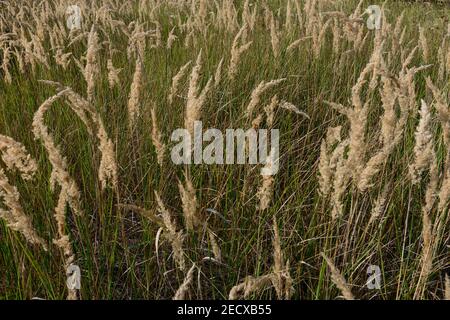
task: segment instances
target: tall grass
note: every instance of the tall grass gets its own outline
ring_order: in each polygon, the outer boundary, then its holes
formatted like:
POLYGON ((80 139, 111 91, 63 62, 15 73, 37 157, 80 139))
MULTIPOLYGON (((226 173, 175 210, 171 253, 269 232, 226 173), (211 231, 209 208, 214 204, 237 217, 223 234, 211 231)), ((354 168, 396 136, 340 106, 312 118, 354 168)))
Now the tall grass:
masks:
POLYGON ((34 297, 49 299, 236 299, 247 298, 292 299, 448 299, 450 255, 450 134, 449 95, 450 73, 450 30, 448 5, 403 2, 302 0, 224 1, 147 0, 126 2, 115 0, 78 1, 83 17, 80 30, 68 30, 66 24, 68 0, 52 0, 40 2, 11 1, 0 3, 0 200, 0 299, 27 299, 34 297), (170 158, 172 132, 179 127, 193 132, 194 122, 202 119, 204 128, 280 129, 280 148, 279 171, 274 177, 260 174, 271 165, 206 165, 175 165, 170 158), (365 7, 379 4, 383 11, 381 30, 367 29, 365 7), (81 290, 66 287, 66 270, 73 263, 81 268, 81 290), (371 290, 366 286, 370 264, 381 269, 381 289, 371 290))

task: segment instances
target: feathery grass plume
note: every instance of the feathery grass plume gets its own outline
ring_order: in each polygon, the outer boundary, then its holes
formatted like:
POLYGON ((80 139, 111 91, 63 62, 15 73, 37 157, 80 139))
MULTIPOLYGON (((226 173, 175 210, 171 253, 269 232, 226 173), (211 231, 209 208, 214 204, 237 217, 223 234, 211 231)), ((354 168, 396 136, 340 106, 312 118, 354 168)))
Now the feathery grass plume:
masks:
POLYGON ((185 121, 185 127, 193 137, 194 135, 194 122, 200 120, 201 116, 201 110, 204 104, 207 95, 211 89, 212 79, 209 79, 207 83, 200 93, 200 73, 202 66, 202 51, 200 51, 196 61, 196 65, 193 67, 190 78, 187 98, 185 114, 184 123, 185 121))
POLYGON ((331 273, 331 279, 341 292, 343 296, 346 300, 353 300, 355 299, 352 293, 350 288, 347 283, 345 279, 340 272, 336 267, 332 261, 322 252, 321 254, 330 269, 331 273))
POLYGON ((221 262, 222 261, 222 257, 221 250, 216 238, 217 238, 213 231, 209 228, 207 230, 209 242, 210 242, 214 258, 217 262, 221 262))
POLYGON ((97 54, 100 49, 99 38, 94 25, 92 25, 91 29, 88 36, 88 40, 86 58, 86 64, 84 70, 84 75, 87 85, 87 96, 89 101, 93 101, 93 97, 95 85, 95 78, 99 72, 99 66, 97 60, 97 54))
POLYGON ((450 277, 447 273, 445 276, 445 300, 450 300, 450 277))
POLYGON ((3 70, 4 74, 4 80, 9 84, 13 83, 12 82, 12 78, 11 75, 9 71, 9 67, 10 59, 11 53, 10 55, 11 50, 9 46, 6 46, 2 48, 3 52, 3 56, 1 68, 3 70))
POLYGON ((306 40, 311 38, 311 36, 307 36, 298 39, 294 41, 287 47, 286 51, 288 52, 293 50, 294 49, 299 47, 302 42, 306 40))
MULTIPOLYGON (((118 207, 138 213, 144 217, 148 219, 153 223, 154 223, 161 228, 166 228, 166 226, 161 216, 156 215, 154 211, 150 210, 147 210, 135 205, 127 204, 118 204, 118 207)), ((164 206, 161 207, 165 210, 164 206)))
POLYGON ((230 291, 229 296, 229 300, 245 299, 249 298, 251 294, 260 292, 267 288, 272 287, 272 282, 273 274, 268 274, 256 278, 252 276, 248 276, 239 284, 234 286, 230 291))
POLYGON ((319 167, 319 189, 322 195, 325 196, 329 195, 331 190, 335 167, 333 168, 331 164, 331 153, 336 144, 341 141, 341 125, 336 127, 329 127, 325 139, 322 140, 320 152, 319 167))
POLYGON ((330 167, 335 169, 333 184, 333 192, 331 197, 332 207, 332 219, 335 220, 343 216, 343 207, 342 198, 346 191, 348 185, 352 175, 351 169, 350 171, 349 167, 348 158, 345 158, 344 153, 350 142, 346 139, 339 143, 335 150, 333 152, 330 161, 330 167))
POLYGON ((442 127, 443 133, 444 142, 446 149, 446 156, 445 160, 444 169, 445 170, 441 187, 439 193, 439 206, 438 204, 439 211, 445 210, 445 208, 450 199, 450 110, 446 101, 445 97, 433 83, 432 84, 431 78, 427 77, 426 81, 427 85, 431 90, 436 101, 435 107, 438 112, 438 116, 442 127))
POLYGON ((364 156, 366 149, 365 137, 365 132, 367 121, 367 116, 368 110, 367 105, 363 105, 360 96, 362 88, 365 82, 364 77, 373 68, 369 64, 363 71, 354 87, 352 89, 352 103, 355 108, 347 110, 346 114, 350 122, 350 131, 349 135, 350 141, 350 148, 348 158, 349 165, 352 170, 352 174, 356 179, 354 180, 358 181, 360 172, 361 172, 364 161, 364 156))
POLYGON ((48 154, 49 160, 52 166, 52 171, 50 179, 50 185, 53 192, 57 184, 61 187, 60 198, 65 199, 74 212, 76 214, 80 215, 82 212, 80 201, 81 196, 80 195, 79 189, 73 179, 69 174, 67 170, 67 163, 54 141, 53 135, 49 132, 44 120, 44 116, 54 102, 61 98, 68 90, 63 90, 43 102, 34 115, 32 126, 32 130, 35 138, 41 140, 48 154))
POLYGON ((114 145, 111 139, 109 138, 103 123, 100 118, 98 118, 97 125, 98 128, 97 135, 99 142, 98 148, 101 154, 101 158, 98 171, 98 175, 101 186, 103 190, 106 189, 108 182, 111 182, 112 186, 116 188, 118 187, 118 173, 116 157, 115 152, 114 145))
POLYGON ((434 255, 434 250, 433 225, 430 215, 432 209, 435 203, 439 180, 438 173, 438 167, 436 155, 432 149, 431 162, 429 166, 430 174, 430 178, 425 195, 425 203, 422 209, 422 233, 423 243, 421 255, 421 265, 418 283, 414 295, 414 299, 421 299, 426 288, 428 278, 431 273, 434 255))
POLYGON ((281 242, 278 228, 277 221, 275 216, 273 216, 273 224, 274 236, 273 240, 274 252, 274 261, 273 274, 272 282, 277 293, 278 299, 290 299, 294 291, 292 284, 292 279, 289 273, 289 261, 285 265, 283 253, 281 247, 281 242))
POLYGON ((271 39, 272 51, 275 59, 279 57, 280 53, 280 42, 277 28, 277 24, 274 17, 273 13, 271 13, 270 33, 271 39))
POLYGON ((325 42, 324 40, 326 33, 327 30, 332 20, 332 19, 327 20, 324 24, 321 17, 318 20, 319 23, 314 25, 312 36, 313 48, 313 52, 315 57, 318 58, 320 54, 322 47, 325 42))
POLYGON ((72 109, 83 121, 87 127, 88 131, 92 136, 95 131, 98 141, 98 149, 101 154, 101 156, 98 173, 98 177, 101 184, 102 190, 106 189, 109 181, 112 186, 117 188, 118 184, 118 171, 114 144, 108 136, 107 132, 102 119, 91 103, 76 93, 69 87, 63 87, 59 84, 57 84, 63 91, 70 103, 72 109))
POLYGON ((254 110, 258 105, 260 103, 261 97, 266 91, 276 86, 286 80, 285 78, 281 78, 281 79, 272 80, 268 82, 264 81, 264 80, 260 82, 256 88, 252 91, 250 101, 246 109, 246 115, 249 119, 251 117, 254 110))
POLYGON ((385 163, 397 144, 400 142, 407 118, 409 109, 400 108, 400 114, 398 118, 397 116, 395 108, 398 95, 398 89, 393 87, 392 80, 382 74, 383 87, 380 91, 384 112, 381 118, 381 132, 380 139, 383 145, 381 149, 374 155, 370 158, 361 172, 358 183, 358 189, 363 192, 373 186, 372 179, 381 171, 381 166, 385 163))
POLYGON ((0 155, 7 168, 12 171, 15 167, 18 170, 21 176, 25 180, 30 180, 33 176, 37 170, 37 164, 33 158, 28 154, 24 146, 10 137, 6 136, 0 134, 0 155))
POLYGON ((304 117, 308 119, 310 119, 310 118, 306 113, 301 111, 293 104, 289 102, 282 100, 280 104, 279 103, 280 108, 282 108, 295 113, 304 117))
POLYGON ((341 46, 342 30, 343 29, 339 26, 338 19, 334 18, 333 20, 332 29, 333 40, 332 45, 333 43, 332 49, 333 47, 333 52, 335 55, 339 54, 341 46))
MULTIPOLYGON (((137 23, 134 21, 129 25, 133 24, 134 27, 129 36, 128 42, 127 53, 128 59, 132 59, 133 56, 135 56, 143 58, 145 53, 146 45, 146 38, 150 36, 157 36, 158 29, 156 29, 156 32, 151 30, 152 31, 144 31, 143 24, 137 23)), ((161 43, 156 43, 153 47, 159 47, 161 43)), ((157 41, 158 42, 158 38, 157 41)))
POLYGON ((196 266, 194 262, 192 266, 188 271, 184 280, 180 287, 177 290, 173 298, 173 300, 186 300, 187 296, 189 292, 189 288, 193 281, 194 275, 194 273, 196 266))
POLYGON ((66 70, 70 62, 70 58, 72 55, 72 53, 71 52, 65 53, 62 52, 64 51, 60 48, 59 47, 56 51, 54 58, 55 58, 55 62, 59 65, 63 67, 64 70, 66 70))
POLYGON ((286 29, 288 33, 292 31, 293 24, 292 19, 292 11, 291 2, 292 1, 288 0, 286 6, 286 14, 285 29, 286 29))
POLYGON ((424 100, 421 100, 421 108, 419 112, 420 116, 420 120, 415 132, 414 161, 409 167, 410 176, 413 184, 417 184, 423 171, 427 169, 430 165, 433 158, 434 151, 433 150, 433 137, 431 131, 431 114, 427 105, 424 100))
POLYGON ((402 30, 402 26, 405 15, 405 11, 402 11, 402 12, 397 18, 393 33, 392 34, 392 55, 396 55, 403 44, 403 39, 402 35, 406 28, 403 28, 403 32, 402 30))
POLYGON ((259 200, 259 204, 258 209, 262 211, 268 209, 272 198, 274 182, 274 178, 273 175, 263 175, 262 178, 262 184, 257 193, 259 200))
MULTIPOLYGON (((45 112, 50 108, 53 103, 66 93, 66 89, 48 99, 39 107, 34 116, 32 125, 34 134, 37 139, 41 140, 48 154, 49 160, 52 166, 52 173, 50 178, 51 188, 53 192, 56 185, 60 185, 60 191, 57 205, 55 208, 54 217, 57 223, 58 234, 59 238, 53 240, 54 244, 60 248, 64 252, 65 271, 75 259, 71 243, 65 229, 66 220, 65 216, 67 203, 76 215, 82 214, 80 202, 80 191, 76 184, 67 171, 67 164, 66 159, 62 156, 60 151, 55 144, 53 136, 48 132, 48 128, 45 126, 44 119, 45 112)), ((76 289, 69 289, 67 298, 71 300, 77 299, 76 289)))
POLYGON ((0 216, 6 223, 7 227, 22 234, 29 243, 40 245, 46 251, 48 250, 44 240, 38 236, 36 231, 33 227, 30 219, 24 212, 20 203, 20 195, 16 187, 11 185, 3 169, 0 169, 0 197, 4 201, 0 202, 5 205, 9 210, 0 209, 0 216))
POLYGON ((263 120, 263 114, 260 114, 252 120, 252 128, 256 130, 259 129, 260 126, 263 120))
POLYGON ((414 78, 415 74, 423 70, 425 70, 431 67, 431 65, 425 65, 417 67, 407 68, 413 59, 418 48, 417 45, 408 55, 402 62, 402 67, 397 80, 398 80, 400 89, 400 93, 398 98, 400 107, 405 109, 407 108, 411 111, 415 112, 417 108, 415 87, 414 78))
POLYGON ((275 180, 272 171, 274 164, 279 159, 275 159, 275 154, 272 148, 270 154, 266 161, 264 167, 261 171, 262 179, 262 183, 257 193, 258 198, 259 200, 259 204, 258 209, 262 211, 268 209, 273 197, 274 188, 274 184, 275 180))
POLYGON ((193 185, 186 172, 185 177, 185 186, 179 181, 178 185, 182 203, 184 219, 186 229, 190 231, 195 230, 203 223, 199 216, 198 211, 198 204, 195 190, 193 185))
POLYGON ((214 76, 214 86, 216 87, 220 84, 222 77, 222 68, 223 66, 224 58, 222 58, 219 63, 216 69, 214 76))
POLYGON ((264 107, 264 109, 266 117, 267 127, 270 128, 272 127, 274 123, 275 109, 279 103, 279 101, 277 95, 274 95, 272 98, 270 103, 264 107))
POLYGON ((168 99, 169 104, 172 104, 174 98, 178 91, 180 81, 184 76, 186 73, 187 69, 191 62, 192 61, 188 61, 186 64, 181 67, 177 73, 172 79, 172 84, 169 92, 168 99))
POLYGON ((134 129, 136 121, 140 114, 140 102, 139 102, 143 85, 143 68, 141 58, 138 56, 136 60, 134 76, 133 74, 133 80, 130 89, 128 104, 128 123, 130 129, 134 129))
POLYGON ((365 79, 368 74, 374 70, 374 63, 369 62, 361 73, 356 83, 352 88, 352 92, 351 99, 353 108, 345 107, 340 104, 325 101, 325 103, 329 105, 347 117, 350 124, 349 139, 349 146, 348 159, 346 162, 349 171, 351 171, 351 175, 355 181, 359 181, 361 172, 364 168, 366 148, 365 133, 367 121, 368 107, 368 101, 364 105, 361 99, 361 92, 364 85, 367 81, 365 79))
POLYGON ((120 84, 120 82, 119 73, 120 73, 122 69, 115 68, 114 66, 111 58, 110 57, 107 61, 108 79, 109 87, 112 88, 120 84))
POLYGON ((419 43, 422 53, 423 58, 425 63, 428 63, 429 61, 430 54, 426 36, 425 33, 425 31, 423 27, 419 25, 419 43))
POLYGON ((173 27, 169 33, 167 40, 166 47, 167 49, 171 49, 173 44, 178 37, 174 34, 174 31, 175 27, 173 27))
POLYGON ((253 30, 256 23, 257 17, 257 3, 253 3, 253 11, 250 10, 250 7, 249 0, 246 0, 243 7, 242 19, 248 26, 250 30, 253 30))
POLYGON ((175 223, 172 221, 170 212, 167 210, 158 193, 155 190, 155 197, 157 204, 157 208, 158 212, 162 215, 163 225, 164 230, 166 231, 165 235, 171 243, 173 251, 174 260, 178 266, 180 270, 185 270, 185 259, 183 247, 183 243, 185 237, 182 230, 177 232, 175 223))
POLYGON ((243 34, 247 27, 247 23, 246 25, 245 22, 239 31, 236 35, 233 41, 231 51, 231 56, 229 64, 228 73, 228 77, 230 81, 234 80, 235 77, 238 71, 238 69, 240 62, 240 58, 243 53, 249 49, 252 43, 252 41, 248 42, 244 44, 240 45, 240 40, 243 34))
POLYGON ((378 220, 385 210, 386 208, 387 201, 388 195, 391 189, 390 184, 391 183, 387 183, 384 187, 382 192, 379 195, 373 206, 372 211, 371 209, 371 214, 369 222, 369 225, 373 223, 376 220, 378 220))
POLYGON ((152 128, 151 137, 154 146, 157 154, 157 160, 159 165, 162 166, 163 164, 166 147, 164 143, 162 141, 162 135, 158 127, 157 123, 157 119, 156 115, 155 106, 153 105, 151 109, 152 128))

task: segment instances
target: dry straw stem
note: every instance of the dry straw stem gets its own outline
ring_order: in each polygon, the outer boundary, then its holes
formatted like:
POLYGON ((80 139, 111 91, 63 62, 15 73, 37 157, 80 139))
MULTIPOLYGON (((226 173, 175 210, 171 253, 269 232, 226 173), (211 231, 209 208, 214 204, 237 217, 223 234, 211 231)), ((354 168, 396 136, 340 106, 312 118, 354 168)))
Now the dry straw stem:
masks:
POLYGON ((252 115, 255 109, 259 104, 261 100, 261 96, 268 90, 276 86, 286 80, 285 78, 281 78, 281 79, 272 80, 268 82, 265 81, 261 81, 257 87, 252 91, 250 101, 246 109, 246 115, 249 119, 252 115))
POLYGON ((152 128, 151 137, 154 146, 157 154, 157 160, 159 165, 162 166, 163 164, 166 147, 164 143, 162 141, 162 135, 158 127, 157 123, 157 119, 156 115, 155 106, 153 105, 151 109, 152 128))
POLYGON ((233 81, 238 71, 238 69, 240 62, 241 55, 251 47, 252 41, 248 42, 244 44, 240 45, 240 40, 243 34, 246 30, 247 26, 248 25, 244 24, 236 35, 233 41, 231 51, 231 56, 228 71, 228 77, 230 81, 233 81))
POLYGON ((194 263, 187 273, 185 278, 183 282, 176 292, 174 298, 173 296, 173 300, 186 300, 187 296, 189 292, 189 288, 193 281, 194 273, 196 267, 195 263, 194 263))
POLYGON ((332 261, 322 252, 321 254, 324 259, 328 265, 330 269, 331 273, 331 279, 341 292, 343 296, 346 300, 354 300, 354 297, 345 279, 340 272, 336 267, 332 261))
POLYGON ((185 127, 193 137, 194 133, 194 122, 200 120, 201 116, 201 110, 205 102, 207 94, 208 94, 211 88, 212 83, 212 79, 209 79, 205 87, 200 91, 200 73, 202 66, 202 51, 200 51, 196 61, 196 65, 193 67, 190 78, 187 99, 184 122, 185 120, 185 127))
POLYGON ((132 82, 130 89, 128 104, 128 120, 129 128, 133 130, 135 126, 136 121, 139 116, 140 112, 140 100, 143 83, 143 68, 141 58, 138 56, 136 60, 135 69, 132 82))
POLYGON ((186 64, 181 67, 177 73, 172 79, 172 84, 169 92, 168 99, 169 104, 172 104, 174 98, 178 91, 180 84, 181 79, 185 76, 187 69, 191 62, 192 61, 188 61, 186 64))

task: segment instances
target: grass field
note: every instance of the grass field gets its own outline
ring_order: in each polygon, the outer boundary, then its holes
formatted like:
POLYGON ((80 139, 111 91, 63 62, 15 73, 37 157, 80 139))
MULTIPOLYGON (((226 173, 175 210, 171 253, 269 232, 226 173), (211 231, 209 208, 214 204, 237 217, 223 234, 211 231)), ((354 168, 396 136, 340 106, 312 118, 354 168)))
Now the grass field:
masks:
POLYGON ((185 1, 54 0, 27 2, 13 0, 0 2, 0 299, 181 299, 450 299, 450 95, 450 4, 392 1, 315 0, 185 1), (271 177, 259 174, 263 164, 209 164, 175 165, 171 159, 173 130, 190 127, 195 120, 202 120, 204 128, 279 129, 279 172, 271 177), (68 30, 66 7, 75 4, 81 9, 81 29, 68 30), (371 30, 366 23, 370 4, 381 7, 381 27, 371 30), (66 286, 70 266, 81 268, 81 289, 66 286), (379 288, 368 288, 369 266, 379 278, 379 288))

